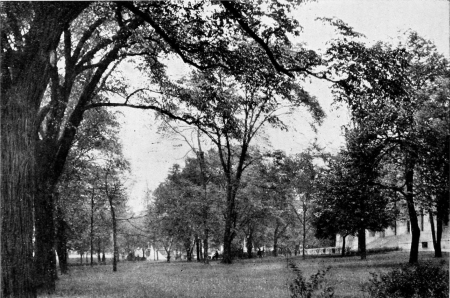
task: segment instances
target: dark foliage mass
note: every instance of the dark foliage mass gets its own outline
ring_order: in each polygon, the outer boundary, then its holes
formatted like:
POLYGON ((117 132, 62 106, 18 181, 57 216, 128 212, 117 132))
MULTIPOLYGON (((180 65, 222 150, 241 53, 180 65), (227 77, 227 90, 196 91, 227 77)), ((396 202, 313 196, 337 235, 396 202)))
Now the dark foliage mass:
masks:
POLYGON ((382 274, 373 273, 368 285, 365 286, 364 291, 369 294, 369 297, 384 298, 408 298, 412 297, 419 298, 444 298, 449 297, 449 271, 433 264, 429 262, 412 266, 410 265, 405 265, 399 269, 395 269, 390 272, 382 274))

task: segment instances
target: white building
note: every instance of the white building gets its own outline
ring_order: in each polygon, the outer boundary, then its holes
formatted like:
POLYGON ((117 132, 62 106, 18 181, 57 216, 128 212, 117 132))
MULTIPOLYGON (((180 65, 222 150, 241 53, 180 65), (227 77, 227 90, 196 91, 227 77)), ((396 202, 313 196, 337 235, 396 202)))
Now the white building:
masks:
MULTIPOLYGON (((387 248, 393 248, 397 247, 404 250, 410 250, 411 242, 411 229, 409 220, 404 221, 396 221, 394 226, 386 228, 383 232, 375 232, 366 230, 366 249, 387 248)), ((431 226, 428 214, 419 214, 418 217, 420 231, 419 250, 422 251, 434 251, 431 229, 431 226)), ((441 242, 442 251, 450 251, 450 231, 448 225, 444 225, 441 242)), ((347 236, 345 240, 346 242, 346 247, 348 247, 352 250, 357 250, 358 246, 358 236, 347 236)), ((336 236, 336 247, 342 247, 342 237, 339 235, 336 236)), ((434 223, 435 231, 437 226, 436 222, 436 218, 434 218, 434 223)))

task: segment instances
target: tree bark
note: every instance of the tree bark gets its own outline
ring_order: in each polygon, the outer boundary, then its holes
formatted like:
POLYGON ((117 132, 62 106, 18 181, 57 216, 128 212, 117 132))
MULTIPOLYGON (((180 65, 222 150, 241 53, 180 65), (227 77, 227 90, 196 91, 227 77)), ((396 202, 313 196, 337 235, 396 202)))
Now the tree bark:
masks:
POLYGON ((57 207, 56 216, 56 250, 58 257, 61 274, 68 274, 68 269, 67 238, 67 226, 60 208, 57 207))
POLYGON ((51 294, 55 291, 57 275, 56 266, 56 258, 54 246, 55 242, 54 205, 54 186, 50 180, 52 179, 45 174, 41 174, 38 176, 43 178, 38 180, 38 189, 35 198, 34 210, 35 222, 35 265, 37 276, 36 274, 35 282, 39 292, 51 294))
MULTIPOLYGON (((65 25, 70 23, 89 3, 39 3, 29 3, 28 9, 34 11, 34 19, 29 21, 30 26, 25 43, 21 48, 21 53, 13 52, 19 55, 9 60, 13 62, 2 60, 2 78, 1 123, 2 147, 1 162, 2 166, 1 185, 1 217, 1 251, 2 293, 3 297, 36 297, 36 287, 32 278, 45 274, 53 275, 53 273, 33 271, 32 243, 33 231, 33 205, 35 197, 35 176, 36 165, 35 160, 37 115, 41 100, 49 79, 49 53, 55 50, 65 25)), ((37 264, 39 270, 41 260, 37 264)), ((16 5, 12 3, 4 5, 16 5)))
POLYGON ((227 177, 227 204, 225 221, 224 240, 224 249, 222 263, 228 264, 232 264, 232 242, 236 234, 233 232, 233 228, 235 225, 236 220, 235 209, 235 201, 236 191, 232 184, 231 177, 227 177))
POLYGON ((231 229, 231 221, 227 216, 225 224, 224 239, 224 247, 222 263, 229 264, 233 263, 232 262, 232 241, 233 239, 231 229))
POLYGON ((34 179, 35 162, 33 154, 34 141, 33 140, 31 123, 33 122, 36 109, 26 100, 29 95, 25 88, 14 90, 9 93, 6 106, 4 98, 2 98, 1 129, 1 206, 1 249, 2 297, 36 297, 35 285, 33 283, 33 230, 33 217, 34 179))
POLYGON ((411 231, 412 235, 410 252, 409 263, 413 264, 418 262, 418 258, 420 235, 420 230, 418 222, 417 215, 414 204, 413 183, 414 175, 414 171, 415 161, 411 157, 407 157, 406 164, 405 172, 406 195, 406 199, 408 211, 411 224, 411 231))

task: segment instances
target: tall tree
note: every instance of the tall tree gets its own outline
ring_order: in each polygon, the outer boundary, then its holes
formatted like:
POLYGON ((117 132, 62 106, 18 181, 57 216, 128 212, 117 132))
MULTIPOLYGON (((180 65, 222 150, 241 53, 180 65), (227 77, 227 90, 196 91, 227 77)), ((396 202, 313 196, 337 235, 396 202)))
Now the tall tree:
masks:
POLYGON ((320 189, 318 196, 315 225, 318 231, 317 235, 328 237, 333 233, 339 232, 344 236, 358 234, 358 249, 362 259, 366 259, 365 238, 366 229, 377 231, 384 229, 391 223, 394 218, 395 213, 389 209, 389 196, 373 185, 378 181, 377 170, 378 148, 366 148, 367 144, 360 135, 347 131, 348 148, 341 151, 337 158, 329 162, 329 168, 322 177, 320 189))
POLYGON ((334 42, 328 51, 330 58, 333 63, 331 70, 348 78, 335 85, 335 94, 338 101, 346 102, 349 106, 352 114, 352 118, 360 129, 365 130, 364 134, 371 137, 372 146, 384 145, 384 149, 380 151, 380 158, 393 156, 391 160, 403 169, 403 177, 404 185, 381 185, 397 191, 403 195, 406 202, 410 220, 412 233, 410 256, 409 263, 417 263, 418 255, 420 232, 416 208, 417 202, 414 176, 420 159, 421 145, 420 127, 417 123, 417 117, 430 97, 423 96, 424 92, 435 87, 437 81, 448 74, 448 62, 442 55, 438 53, 434 45, 419 36, 414 32, 408 32, 405 36, 405 41, 396 46, 380 43, 367 47, 362 41, 354 41, 342 40, 334 42))
POLYGON ((293 79, 279 74, 270 63, 265 63, 259 59, 263 53, 252 42, 240 45, 240 51, 247 61, 245 66, 237 64, 232 72, 218 69, 201 73, 195 72, 183 87, 171 87, 171 94, 187 103, 182 110, 181 105, 179 113, 187 117, 191 117, 198 120, 194 123, 215 145, 218 151, 226 184, 226 207, 224 241, 224 255, 223 262, 231 263, 231 244, 236 234, 234 230, 237 217, 236 198, 240 185, 241 178, 244 171, 252 162, 248 152, 250 144, 262 126, 267 124, 282 128, 286 128, 280 117, 281 113, 300 106, 306 106, 317 122, 323 118, 323 112, 315 98, 308 95, 293 79))
POLYGON ((34 273, 32 254, 33 248, 32 239, 33 235, 32 208, 35 195, 36 160, 34 155, 36 148, 36 125, 40 104, 50 76, 51 67, 55 67, 56 60, 52 58, 63 30, 90 3, 34 3, 5 3, 2 7, 2 40, 1 44, 2 66, 1 99, 2 163, 2 212, 1 216, 2 220, 2 293, 4 297, 35 297, 34 273))
POLYGON ((444 224, 448 224, 449 210, 449 203, 448 201, 450 184, 449 177, 450 158, 449 154, 450 142, 450 124, 448 99, 450 88, 448 75, 447 78, 441 78, 436 81, 436 85, 429 89, 424 91, 421 95, 428 98, 416 117, 420 144, 420 151, 418 161, 417 174, 417 193, 420 200, 419 204, 428 211, 432 230, 433 242, 436 257, 442 257, 441 241, 444 224), (436 229, 434 226, 434 218, 436 218, 436 229))

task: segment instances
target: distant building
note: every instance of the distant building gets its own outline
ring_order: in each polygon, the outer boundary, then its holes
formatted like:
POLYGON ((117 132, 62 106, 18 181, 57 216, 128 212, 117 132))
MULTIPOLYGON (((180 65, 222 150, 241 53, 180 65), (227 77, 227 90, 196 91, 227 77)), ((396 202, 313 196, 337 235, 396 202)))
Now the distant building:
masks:
MULTIPOLYGON (((366 230, 366 249, 385 248, 392 248, 397 247, 404 250, 409 250, 411 245, 411 229, 409 220, 403 221, 396 221, 394 226, 386 228, 383 232, 377 232, 366 230)), ((419 214, 418 217, 420 231, 419 250, 422 251, 434 251, 431 229, 430 219, 428 214, 419 214)), ((450 243, 449 226, 444 224, 441 242, 442 251, 450 251, 450 243)), ((348 247, 352 250, 357 250, 358 246, 358 236, 347 236, 345 240, 346 242, 346 247, 348 247)), ((342 237, 338 234, 336 237, 336 247, 342 247, 342 237)), ((436 220, 434 217, 434 225, 436 231, 436 220)))

